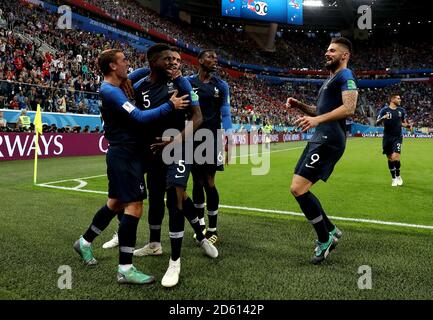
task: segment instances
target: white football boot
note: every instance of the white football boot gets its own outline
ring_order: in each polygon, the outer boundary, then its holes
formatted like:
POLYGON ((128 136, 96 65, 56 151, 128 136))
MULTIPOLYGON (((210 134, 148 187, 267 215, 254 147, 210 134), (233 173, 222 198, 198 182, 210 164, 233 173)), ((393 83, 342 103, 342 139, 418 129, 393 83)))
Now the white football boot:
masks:
POLYGON ((178 258, 175 262, 171 259, 170 259, 168 268, 164 276, 161 281, 162 286, 169 288, 174 286, 178 283, 179 279, 181 265, 180 258, 178 258))

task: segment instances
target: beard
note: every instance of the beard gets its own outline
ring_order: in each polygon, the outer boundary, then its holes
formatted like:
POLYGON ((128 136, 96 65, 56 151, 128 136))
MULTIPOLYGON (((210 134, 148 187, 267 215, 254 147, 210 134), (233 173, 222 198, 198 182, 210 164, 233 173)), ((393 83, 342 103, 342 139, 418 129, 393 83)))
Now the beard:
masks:
POLYGON ((325 68, 330 71, 333 72, 340 66, 340 62, 339 60, 336 60, 332 61, 332 62, 328 64, 328 63, 325 64, 325 68))
POLYGON ((157 74, 159 79, 169 79, 171 76, 171 68, 158 68, 152 71, 157 74))

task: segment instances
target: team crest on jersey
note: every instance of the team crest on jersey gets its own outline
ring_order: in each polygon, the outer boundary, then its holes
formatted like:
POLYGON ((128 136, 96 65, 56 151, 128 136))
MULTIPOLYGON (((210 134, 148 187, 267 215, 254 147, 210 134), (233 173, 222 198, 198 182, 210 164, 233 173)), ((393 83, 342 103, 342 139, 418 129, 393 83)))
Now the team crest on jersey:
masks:
POLYGON ((214 97, 218 98, 219 96, 219 89, 216 87, 214 87, 214 97))
POLYGON ((194 102, 198 102, 199 100, 199 96, 193 91, 190 92, 191 96, 191 100, 194 102))
POLYGON ((398 111, 398 114, 401 119, 402 116, 401 111, 398 111))

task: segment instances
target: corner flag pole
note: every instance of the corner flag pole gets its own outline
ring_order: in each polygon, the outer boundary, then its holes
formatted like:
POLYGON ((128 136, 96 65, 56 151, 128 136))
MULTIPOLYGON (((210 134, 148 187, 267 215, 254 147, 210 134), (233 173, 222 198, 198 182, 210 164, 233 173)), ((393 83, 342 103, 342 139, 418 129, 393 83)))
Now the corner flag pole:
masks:
POLYGON ((34 174, 33 183, 36 184, 37 182, 37 165, 39 149, 39 142, 38 144, 39 135, 42 134, 42 121, 41 117, 40 104, 37 104, 37 109, 34 120, 35 134, 35 147, 34 168, 34 174))

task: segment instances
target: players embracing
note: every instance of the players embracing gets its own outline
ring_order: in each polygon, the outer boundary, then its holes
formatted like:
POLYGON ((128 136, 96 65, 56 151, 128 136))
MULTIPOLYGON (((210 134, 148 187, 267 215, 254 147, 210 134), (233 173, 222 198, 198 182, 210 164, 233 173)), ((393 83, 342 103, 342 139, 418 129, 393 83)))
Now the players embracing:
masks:
POLYGON ((205 254, 212 258, 218 257, 218 251, 202 234, 198 219, 192 201, 186 192, 187 185, 192 165, 192 151, 187 148, 193 137, 191 133, 197 130, 202 121, 202 116, 198 98, 187 79, 180 75, 180 55, 176 49, 164 44, 157 44, 148 49, 147 53, 150 69, 150 74, 134 84, 134 89, 136 105, 144 109, 149 109, 158 104, 166 102, 174 92, 178 91, 180 95, 187 94, 191 97, 191 106, 184 110, 176 110, 161 121, 157 121, 143 128, 143 136, 147 137, 144 147, 149 151, 149 158, 147 171, 149 196, 149 225, 151 236, 151 243, 136 251, 133 255, 151 255, 148 251, 160 249, 160 233, 164 212, 164 193, 167 198, 166 204, 169 214, 169 234, 171 246, 171 255, 168 268, 161 282, 163 286, 168 287, 176 286, 179 280, 181 265, 180 261, 182 244, 184 233, 184 218, 186 218, 198 235, 197 239, 205 254))

